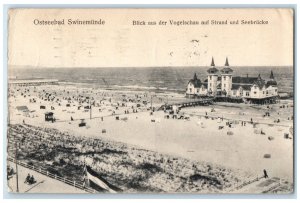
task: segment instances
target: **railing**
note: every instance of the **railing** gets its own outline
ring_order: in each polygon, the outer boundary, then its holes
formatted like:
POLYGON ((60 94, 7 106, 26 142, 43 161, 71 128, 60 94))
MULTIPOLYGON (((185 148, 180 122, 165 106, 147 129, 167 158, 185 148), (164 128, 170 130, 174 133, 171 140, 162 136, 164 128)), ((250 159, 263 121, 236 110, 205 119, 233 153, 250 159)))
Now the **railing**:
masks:
POLYGON ((268 193, 277 188, 282 184, 279 183, 266 190, 261 193, 268 193))
POLYGON ((236 187, 237 190, 240 189, 245 186, 253 183, 254 182, 258 181, 263 178, 265 177, 262 176, 260 177, 258 177, 252 180, 245 182, 242 184, 236 187))
POLYGON ((239 186, 232 188, 234 189, 229 190, 229 192, 234 192, 232 191, 238 190, 248 185, 260 180, 261 179, 265 177, 263 176, 259 177, 258 177, 249 181, 245 182, 240 185, 237 185, 239 186))
MULTIPOLYGON (((51 173, 48 171, 40 167, 36 167, 20 161, 17 161, 17 164, 26 168, 33 170, 37 172, 53 179, 57 180, 74 187, 80 189, 89 193, 97 193, 97 191, 89 187, 85 186, 83 181, 77 181, 62 177, 56 174, 51 173)), ((8 157, 7 160, 12 162, 16 163, 15 159, 10 157, 8 157)))

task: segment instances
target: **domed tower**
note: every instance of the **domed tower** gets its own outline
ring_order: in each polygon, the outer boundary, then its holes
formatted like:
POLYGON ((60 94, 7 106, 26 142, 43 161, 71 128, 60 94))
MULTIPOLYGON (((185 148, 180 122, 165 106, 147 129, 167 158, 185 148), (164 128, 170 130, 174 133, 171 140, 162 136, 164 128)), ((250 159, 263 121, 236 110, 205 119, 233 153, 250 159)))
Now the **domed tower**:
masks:
POLYGON ((231 96, 232 82, 232 75, 233 71, 229 66, 228 58, 226 57, 225 67, 220 71, 221 73, 221 85, 222 95, 227 96, 231 96))
POLYGON ((216 68, 215 67, 214 58, 212 58, 211 66, 212 67, 207 70, 208 74, 208 85, 207 87, 208 95, 215 96, 217 92, 217 87, 218 73, 220 71, 216 68))

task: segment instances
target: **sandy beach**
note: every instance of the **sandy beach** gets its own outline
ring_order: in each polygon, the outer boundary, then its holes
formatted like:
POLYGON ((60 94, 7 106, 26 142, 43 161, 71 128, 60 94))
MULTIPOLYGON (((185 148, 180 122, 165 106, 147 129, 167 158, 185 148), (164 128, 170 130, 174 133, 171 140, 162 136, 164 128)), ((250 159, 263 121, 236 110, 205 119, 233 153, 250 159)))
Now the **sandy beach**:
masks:
POLYGON ((17 87, 10 89, 9 95, 10 117, 10 124, 25 124, 47 128, 52 128, 78 137, 82 136, 95 139, 104 139, 124 143, 138 148, 150 150, 159 153, 203 163, 209 163, 230 169, 239 170, 249 174, 253 177, 262 176, 264 168, 268 172, 269 176, 293 182, 293 137, 291 127, 293 123, 293 100, 282 100, 276 104, 260 106, 245 104, 216 103, 211 106, 200 106, 181 109, 180 114, 185 119, 177 119, 167 118, 168 113, 163 111, 150 112, 151 107, 156 109, 166 103, 174 103, 186 100, 183 95, 172 93, 159 93, 155 94, 143 91, 130 91, 104 90, 92 88, 81 88, 63 84, 65 85, 26 87, 17 87), (45 122, 45 112, 54 112, 55 122, 45 122), (28 112, 24 113, 16 107, 27 106, 28 112), (85 122, 87 126, 79 127, 80 122, 85 122), (89 108, 83 108, 92 104, 92 114, 89 108), (269 111, 269 116, 264 115, 269 111), (288 139, 284 138, 287 133, 288 139), (46 107, 41 110, 41 106, 46 107), (266 158, 266 154, 271 157, 266 158))

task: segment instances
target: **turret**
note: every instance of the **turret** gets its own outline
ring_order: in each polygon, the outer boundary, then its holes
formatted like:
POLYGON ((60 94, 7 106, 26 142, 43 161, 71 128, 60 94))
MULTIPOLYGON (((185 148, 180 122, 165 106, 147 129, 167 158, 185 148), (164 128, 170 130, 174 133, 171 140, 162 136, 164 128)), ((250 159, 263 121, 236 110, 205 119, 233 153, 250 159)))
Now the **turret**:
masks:
POLYGON ((225 67, 220 71, 221 73, 221 86, 222 92, 224 96, 229 96, 231 95, 232 83, 232 76, 233 70, 227 66, 229 66, 228 58, 226 56, 225 67))
POLYGON ((215 66, 214 60, 213 56, 212 59, 211 66, 215 66))
POLYGON ((270 80, 275 80, 273 73, 273 71, 271 69, 270 80))
POLYGON ((194 74, 194 81, 198 80, 197 79, 197 76, 195 72, 194 74))
POLYGON ((277 86, 277 82, 276 82, 272 69, 270 75, 270 79, 271 80, 267 81, 267 87, 270 86, 275 86, 273 87, 277 86))
POLYGON ((214 58, 212 58, 211 64, 211 68, 210 68, 207 70, 208 74, 208 93, 210 93, 210 95, 216 95, 217 91, 217 86, 218 74, 219 70, 216 68, 215 67, 214 58))
POLYGON ((226 57, 225 66, 229 66, 228 57, 226 57))

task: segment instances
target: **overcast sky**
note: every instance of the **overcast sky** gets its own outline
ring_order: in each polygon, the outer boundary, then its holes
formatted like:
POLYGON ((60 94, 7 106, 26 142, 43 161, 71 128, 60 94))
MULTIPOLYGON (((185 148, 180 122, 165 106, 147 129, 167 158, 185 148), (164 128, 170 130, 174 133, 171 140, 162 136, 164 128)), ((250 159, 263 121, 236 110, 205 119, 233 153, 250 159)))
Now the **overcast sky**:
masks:
POLYGON ((11 12, 9 24, 9 65, 44 67, 142 67, 165 66, 203 66, 210 65, 212 55, 217 66, 224 65, 227 56, 231 66, 282 66, 293 65, 293 15, 291 10, 259 9, 201 9, 180 10, 176 9, 147 10, 143 9, 122 10, 118 9, 109 10, 93 9, 86 10, 70 9, 62 9, 58 10, 52 9, 42 9, 38 10, 20 10, 11 12), (177 21, 186 20, 200 21, 211 20, 231 20, 244 20, 267 20, 269 25, 200 25, 178 26, 171 25, 137 26, 132 25, 132 20, 158 21, 162 20, 166 21, 173 20, 177 21), (105 25, 67 25, 67 19, 82 20, 100 19, 105 20, 105 25), (65 19, 65 26, 34 25, 34 19, 45 20, 58 20, 65 19))

